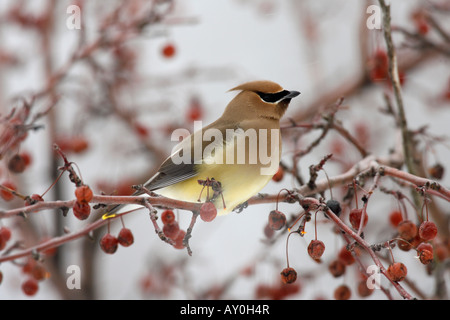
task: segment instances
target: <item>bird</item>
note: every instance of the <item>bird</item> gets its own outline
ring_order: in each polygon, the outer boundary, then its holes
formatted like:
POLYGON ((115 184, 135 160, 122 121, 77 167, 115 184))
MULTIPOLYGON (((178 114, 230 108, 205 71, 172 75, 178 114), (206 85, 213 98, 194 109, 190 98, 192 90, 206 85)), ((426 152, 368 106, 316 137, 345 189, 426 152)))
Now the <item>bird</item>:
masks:
POLYGON ((297 91, 284 90, 278 83, 265 80, 256 80, 241 84, 229 90, 239 92, 228 104, 220 117, 215 121, 189 135, 173 148, 172 152, 160 166, 156 173, 143 185, 146 189, 164 197, 189 202, 213 202, 219 216, 228 214, 264 188, 278 170, 282 150, 281 145, 280 120, 285 113, 292 99, 301 93, 297 91))

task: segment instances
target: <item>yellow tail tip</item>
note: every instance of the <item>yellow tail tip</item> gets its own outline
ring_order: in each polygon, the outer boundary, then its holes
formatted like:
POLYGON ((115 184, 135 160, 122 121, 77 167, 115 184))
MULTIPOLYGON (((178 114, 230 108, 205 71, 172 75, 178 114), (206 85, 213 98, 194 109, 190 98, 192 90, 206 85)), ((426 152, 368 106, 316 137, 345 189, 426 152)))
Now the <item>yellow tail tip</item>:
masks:
POLYGON ((114 213, 105 213, 102 217, 103 221, 104 220, 116 217, 116 214, 114 213))

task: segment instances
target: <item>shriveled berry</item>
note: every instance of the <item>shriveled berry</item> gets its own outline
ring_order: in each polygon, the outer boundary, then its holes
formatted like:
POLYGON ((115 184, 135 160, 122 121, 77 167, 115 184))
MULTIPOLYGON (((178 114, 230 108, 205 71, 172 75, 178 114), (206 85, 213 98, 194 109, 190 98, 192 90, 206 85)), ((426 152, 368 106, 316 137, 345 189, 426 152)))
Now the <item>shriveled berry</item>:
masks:
POLYGON ((118 247, 118 239, 109 233, 106 233, 100 240, 100 246, 102 250, 106 253, 111 254, 115 253, 118 247))
POLYGON ((414 223, 410 220, 404 220, 398 224, 397 228, 398 234, 399 232, 399 237, 408 241, 412 240, 416 235, 417 233, 417 227, 415 223, 414 223))
POLYGON ((119 233, 117 238, 119 244, 125 247, 127 247, 133 244, 134 242, 134 238, 132 233, 130 229, 126 228, 122 228, 119 233))
POLYGON ((424 250, 428 250, 432 252, 433 252, 433 246, 429 243, 423 242, 419 244, 416 249, 419 252, 424 250))
POLYGON ((423 240, 428 241, 433 240, 436 236, 438 231, 436 226, 434 222, 429 221, 426 221, 422 222, 419 228, 419 235, 423 240))
POLYGON ((329 266, 328 268, 331 274, 335 277, 339 277, 344 274, 346 269, 346 265, 340 260, 336 259, 337 260, 332 261, 329 266))
POLYGON ((171 224, 175 222, 175 215, 173 211, 171 210, 165 210, 161 215, 161 220, 164 225, 167 224, 171 224))
POLYGON ((264 233, 267 238, 270 239, 272 238, 274 234, 274 230, 268 225, 270 224, 266 224, 264 228, 264 233))
POLYGON ((210 221, 214 220, 217 215, 217 210, 215 206, 212 202, 206 202, 204 203, 203 203, 200 209, 200 217, 203 221, 208 222, 212 222, 210 221))
POLYGON ((269 215, 269 226, 274 230, 279 230, 283 228, 285 226, 286 222, 286 216, 281 212, 277 210, 272 210, 269 215))
POLYGON ((179 249, 183 249, 185 247, 183 243, 186 232, 184 230, 180 230, 177 235, 175 239, 174 240, 174 248, 179 249))
POLYGON ((434 255, 433 257, 433 252, 429 250, 421 250, 419 254, 419 259, 421 263, 426 265, 427 264, 431 263, 433 261, 434 255))
POLYGON ((17 173, 21 173, 25 170, 26 166, 25 160, 24 159, 21 155, 17 154, 15 155, 9 159, 8 164, 8 169, 10 172, 17 173))
MULTIPOLYGON (((351 224, 354 229, 358 229, 360 225, 363 212, 363 209, 356 209, 356 208, 351 210, 349 216, 349 220, 351 224)), ((365 227, 368 221, 368 215, 366 211, 364 215, 363 227, 365 227)))
POLYGON ((22 290, 26 295, 31 296, 35 295, 37 292, 39 288, 38 282, 36 279, 32 278, 28 278, 24 283, 23 281, 22 287, 21 285, 22 290))
POLYGON ((175 239, 180 231, 180 229, 178 224, 176 221, 171 224, 165 224, 163 227, 163 231, 164 235, 173 240, 175 239))
POLYGON ((75 195, 78 202, 89 202, 91 201, 93 197, 93 193, 89 186, 85 185, 83 185, 78 187, 77 187, 75 191, 75 195))
POLYGON ((406 266, 403 263, 397 262, 390 265, 389 266, 387 270, 387 275, 392 281, 397 282, 404 280, 407 274, 407 270, 406 266))
POLYGON ((351 291, 349 287, 346 285, 344 284, 337 287, 334 292, 334 299, 337 300, 346 300, 350 299, 351 295, 351 291))
POLYGON ((325 250, 325 246, 323 242, 319 240, 311 240, 310 244, 308 246, 308 254, 309 254, 311 258, 316 259, 314 260, 320 259, 323 254, 325 250))
MULTIPOLYGON (((341 207, 339 201, 332 199, 331 199, 326 202, 327 207, 337 216, 339 217, 341 212, 341 207)), ((330 218, 326 215, 325 213, 325 217, 328 218, 330 218)))
POLYGON ((297 273, 293 268, 289 267, 282 270, 281 274, 281 278, 282 282, 286 284, 290 284, 296 281, 297 277, 297 273))
POLYGON ((367 282, 366 280, 362 280, 358 283, 357 287, 357 291, 359 296, 363 297, 367 297, 371 295, 373 293, 374 289, 368 287, 367 282))
POLYGON ((83 202, 76 201, 74 204, 73 208, 73 212, 75 216, 76 217, 80 220, 84 220, 88 218, 90 214, 91 210, 89 203, 83 201, 83 202))
POLYGON ((349 265, 353 264, 355 261, 355 259, 350 251, 344 246, 345 247, 342 247, 338 254, 338 259, 346 265, 348 266, 349 265))

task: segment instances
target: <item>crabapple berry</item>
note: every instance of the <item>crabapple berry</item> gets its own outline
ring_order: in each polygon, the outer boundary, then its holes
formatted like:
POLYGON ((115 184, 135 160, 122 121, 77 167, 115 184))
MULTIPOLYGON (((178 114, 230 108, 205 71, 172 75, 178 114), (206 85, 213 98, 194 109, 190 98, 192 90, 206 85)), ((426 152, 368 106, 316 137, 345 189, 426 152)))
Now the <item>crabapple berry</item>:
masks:
POLYGON ((171 210, 165 210, 161 215, 161 219, 163 224, 165 225, 167 224, 171 224, 175 222, 175 215, 173 211, 171 210))
POLYGON ((428 264, 432 262, 434 257, 432 251, 428 250, 424 249, 426 250, 421 250, 419 253, 419 259, 422 264, 428 264))
POLYGON ((180 231, 180 229, 178 224, 176 221, 170 224, 165 224, 163 227, 163 232, 165 236, 173 240, 176 239, 177 236, 180 231))
POLYGON ((100 240, 100 246, 102 250, 106 253, 111 254, 115 253, 118 247, 118 239, 109 233, 106 233, 100 240))
POLYGON ((430 221, 425 221, 423 222, 422 222, 419 228, 419 234, 420 238, 426 241, 433 240, 436 236, 438 231, 436 226, 435 223, 434 223, 430 221))
POLYGON ((281 278, 282 282, 286 284, 290 284, 296 281, 297 277, 297 273, 294 269, 289 267, 282 270, 281 274, 281 278))
POLYGON ((133 244, 134 242, 134 238, 132 233, 130 229, 126 228, 122 228, 119 233, 117 238, 119 244, 125 247, 127 247, 133 244))
POLYGON ((185 237, 186 233, 184 230, 180 230, 177 235, 175 239, 174 240, 174 248, 179 249, 183 249, 185 247, 183 242, 185 237))
MULTIPOLYGON (((363 213, 363 209, 352 209, 350 212, 349 216, 349 220, 351 224, 354 229, 358 229, 360 225, 361 219, 363 213)), ((363 224, 363 227, 365 227, 368 221, 368 215, 366 211, 363 224)))
POLYGON ((346 265, 340 260, 336 259, 337 260, 332 261, 329 266, 328 268, 330 272, 334 277, 338 277, 344 274, 346 269, 346 265))
POLYGON ((436 163, 436 164, 429 168, 428 171, 429 174, 432 178, 440 180, 443 177, 445 168, 439 163, 436 163))
POLYGON ((310 244, 308 246, 308 253, 310 256, 312 258, 316 260, 321 258, 320 257, 323 255, 325 248, 325 246, 323 242, 319 240, 311 240, 310 244))
POLYGON ((281 229, 285 226, 286 222, 286 216, 281 212, 277 210, 272 210, 269 215, 269 223, 270 227, 274 230, 279 230, 281 229))
POLYGON ((212 222, 210 221, 214 220, 217 215, 217 210, 215 206, 212 202, 206 202, 204 203, 203 203, 200 209, 200 217, 203 221, 208 222, 212 222))
POLYGON ((401 211, 397 210, 395 210, 391 212, 389 216, 389 220, 392 226, 397 227, 398 225, 403 219, 401 211))
POLYGON ((38 194, 32 194, 32 195, 25 198, 25 206, 29 206, 34 204, 40 201, 44 201, 44 199, 38 194))
MULTIPOLYGON (((14 194, 8 190, 0 189, 0 196, 6 201, 11 201, 13 198, 14 200, 14 194)), ((3 181, 2 185, 7 188, 15 191, 17 188, 15 184, 11 181, 8 180, 4 182, 3 181)))
POLYGON ((372 289, 368 287, 366 280, 362 280, 358 283, 357 287, 357 291, 359 296, 363 297, 367 297, 371 295, 374 291, 373 287, 372 289))
POLYGON ((93 197, 93 193, 89 186, 85 185, 83 185, 78 187, 77 187, 75 191, 75 195, 78 202, 89 202, 91 201, 93 197))
POLYGON ((26 166, 26 164, 25 160, 21 155, 17 154, 15 155, 9 159, 8 164, 8 169, 10 172, 17 173, 21 173, 25 170, 26 166))
MULTIPOLYGON (((326 202, 327 207, 337 216, 339 217, 341 212, 341 208, 340 204, 337 200, 331 199, 326 202)), ((326 215, 325 213, 325 217, 328 218, 330 218, 326 215)))
POLYGON ((73 208, 73 212, 76 218, 77 218, 80 220, 84 220, 88 218, 90 214, 91 209, 89 203, 83 201, 83 202, 76 201, 74 204, 73 208))
POLYGON ((22 290, 26 295, 31 296, 35 295, 38 290, 39 286, 38 287, 38 282, 36 279, 32 278, 28 278, 21 286, 22 290))
POLYGON ((171 43, 168 43, 164 45, 161 52, 164 57, 166 58, 170 58, 174 56, 176 52, 176 50, 175 46, 171 43))
POLYGON ((399 232, 399 237, 408 241, 412 240, 416 235, 417 233, 417 226, 410 220, 403 220, 398 224, 397 228, 398 234, 399 232))
POLYGON ((392 281, 397 282, 404 280, 407 274, 407 270, 406 266, 403 263, 397 262, 390 265, 389 266, 387 270, 387 275, 392 281))
POLYGON ((11 230, 7 227, 3 226, 1 227, 0 228, 0 238, 4 241, 6 242, 10 240, 11 236, 11 230))
POLYGON ((349 265, 353 264, 355 261, 355 259, 350 251, 344 246, 345 247, 342 247, 338 254, 338 259, 346 265, 348 266, 349 265))
POLYGON ((351 291, 349 287, 346 285, 344 284, 337 287, 334 292, 334 296, 335 300, 348 300, 351 296, 351 291))

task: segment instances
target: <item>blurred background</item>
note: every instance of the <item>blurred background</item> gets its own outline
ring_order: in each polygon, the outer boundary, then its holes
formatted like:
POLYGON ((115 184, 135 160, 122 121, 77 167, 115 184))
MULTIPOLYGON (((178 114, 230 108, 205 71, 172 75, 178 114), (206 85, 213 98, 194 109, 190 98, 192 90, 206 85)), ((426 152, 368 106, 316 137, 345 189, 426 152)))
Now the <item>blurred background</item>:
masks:
MULTIPOLYGON (((373 12, 366 9, 379 2, 354 0, 184 0, 130 1, 1 0, 0 5, 0 105, 2 132, 0 180, 11 182, 21 194, 44 194, 45 201, 73 199, 74 186, 65 175, 46 193, 57 177, 61 159, 54 156, 53 142, 60 146, 95 193, 131 194, 131 185, 146 182, 175 145, 169 136, 176 127, 192 130, 194 120, 201 120, 205 125, 216 119, 236 93, 226 91, 246 81, 264 79, 276 82, 288 90, 299 90, 301 95, 293 100, 285 117, 285 123, 315 123, 327 108, 343 97, 343 106, 336 116, 367 150, 378 155, 387 155, 397 140, 394 118, 380 111, 393 95, 385 74, 377 74, 377 67, 384 60, 385 43, 381 29, 367 26, 373 12), (12 111, 28 125, 26 133, 14 146, 5 143, 5 128, 12 111), (19 173, 11 173, 5 160, 13 152, 29 158, 25 170, 19 173)), ((318 236, 327 246, 320 264, 308 257, 306 248, 314 233, 313 223, 308 224, 305 236, 292 235, 286 245, 286 231, 269 242, 264 232, 269 213, 276 204, 253 205, 240 212, 217 218, 211 223, 196 223, 191 240, 193 257, 162 242, 154 231, 146 209, 124 216, 124 224, 134 233, 134 244, 109 256, 99 249, 98 239, 106 230, 64 244, 42 262, 48 272, 45 280, 39 281, 39 290, 30 298, 20 287, 28 275, 22 270, 26 260, 1 263, 0 299, 333 299, 333 289, 345 282, 352 290, 352 299, 364 298, 356 290, 362 274, 357 265, 351 265, 343 276, 335 278, 328 271, 328 265, 345 243, 321 213, 317 215, 318 236), (286 266, 286 246, 289 251, 289 264, 298 271, 299 279, 289 287, 281 286, 279 273, 286 266), (66 285, 67 266, 80 266, 81 289, 69 290, 66 285)), ((450 96, 450 1, 438 0, 430 1, 392 0, 391 14, 408 123, 411 129, 426 132, 419 141, 426 165, 446 164, 449 155, 448 142, 441 137, 448 135, 450 96)), ((11 228, 13 240, 21 240, 25 248, 34 245, 43 239, 78 230, 90 222, 76 220, 70 210, 65 218, 59 211, 47 210, 28 216, 2 219, 1 223, 11 228)), ((313 151, 298 159, 299 174, 308 177, 308 167, 330 153, 335 155, 326 170, 329 176, 340 174, 361 158, 358 152, 336 134, 330 133, 313 151)), ((448 270, 438 278, 417 261, 414 253, 395 250, 396 257, 407 265, 411 280, 406 289, 423 298, 445 298, 449 280, 448 270)), ((372 199, 366 237, 371 244, 385 240, 396 230, 388 222, 389 212, 398 207, 395 198, 376 193, 372 199)), ((284 131, 283 162, 291 166, 294 153, 307 147, 320 133, 299 128, 284 131)), ((271 181, 262 192, 274 194, 284 188, 299 187, 298 181, 286 173, 281 181, 271 181)), ((23 200, 16 198, 10 201, 0 198, 0 210, 22 207, 23 200)), ((299 215, 301 207, 280 203, 278 208, 289 216, 299 215)), ((185 230, 190 222, 190 212, 176 211, 180 226, 185 230)), ((385 300, 386 294, 376 289, 368 298, 385 300)), ((111 223, 111 233, 117 233, 122 226, 118 220, 111 223)), ((448 173, 441 182, 448 185, 448 173)), ((391 288, 394 299, 400 296, 391 288)), ((384 278, 383 286, 391 287, 384 278)))

